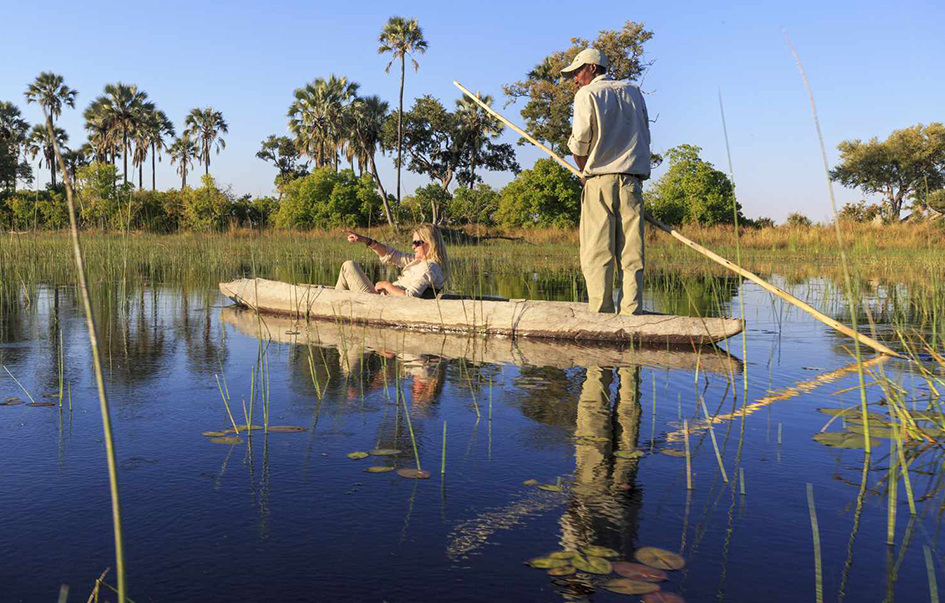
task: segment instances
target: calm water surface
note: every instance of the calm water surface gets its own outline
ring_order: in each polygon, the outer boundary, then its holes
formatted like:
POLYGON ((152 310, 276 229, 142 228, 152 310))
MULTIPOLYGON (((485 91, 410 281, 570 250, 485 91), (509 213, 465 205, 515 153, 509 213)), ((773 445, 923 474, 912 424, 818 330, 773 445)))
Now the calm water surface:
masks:
MULTIPOLYGON (((185 291, 144 285, 99 318, 116 439, 130 596, 137 601, 635 601, 599 588, 600 576, 553 578, 523 562, 551 551, 603 544, 630 560, 636 547, 655 546, 682 553, 688 563, 662 586, 689 602, 815 600, 814 553, 806 484, 812 483, 822 548, 824 599, 831 601, 927 601, 931 595, 923 547, 929 547, 937 577, 942 579, 940 457, 933 448, 914 462, 911 477, 919 513, 911 522, 901 481, 894 547, 886 547, 888 439, 873 452, 861 514, 856 512, 864 452, 826 448, 811 439, 829 418, 815 409, 857 404, 857 391, 831 395, 858 383, 842 337, 746 284, 748 396, 740 372, 741 338, 704 355, 651 351, 630 357, 589 348, 519 347, 509 341, 463 344, 461 340, 264 319, 272 425, 303 426, 302 433, 256 433, 236 444, 215 444, 200 432, 230 427, 215 376, 225 377, 234 416, 242 417, 260 347, 256 317, 235 311, 213 290, 185 291), (433 476, 421 481, 363 471, 371 465, 414 467, 409 430, 396 392, 402 390, 423 468, 433 476), (681 420, 692 423, 693 490, 687 493, 685 459, 664 452, 683 449, 681 420), (718 418, 714 431, 729 482, 723 481, 699 400, 718 418), (348 452, 400 448, 397 456, 350 460, 348 452), (532 479, 564 486, 560 493, 522 485, 532 479), (444 421, 447 425, 446 476, 439 475, 444 421), (725 417, 748 403, 747 417, 725 417), (743 471, 746 494, 738 492, 738 471, 743 471)), ((95 578, 114 561, 109 495, 101 425, 84 321, 71 288, 46 288, 3 313, 0 352, 3 364, 37 400, 58 390, 59 332, 73 408, 0 406, 0 601, 54 601, 61 583, 71 585, 70 601, 86 601, 95 578)), ((796 284, 792 289, 836 316, 840 305, 822 282, 796 284)), ((884 371, 913 389, 908 365, 888 360, 884 371)), ((679 300, 649 292, 647 308, 675 309, 679 300)), ((27 397, 3 371, 0 398, 27 397)), ((253 423, 263 424, 261 401, 255 401, 253 423)), ((719 310, 738 314, 737 295, 719 310)), ((868 399, 878 402, 883 392, 873 387, 868 399)))

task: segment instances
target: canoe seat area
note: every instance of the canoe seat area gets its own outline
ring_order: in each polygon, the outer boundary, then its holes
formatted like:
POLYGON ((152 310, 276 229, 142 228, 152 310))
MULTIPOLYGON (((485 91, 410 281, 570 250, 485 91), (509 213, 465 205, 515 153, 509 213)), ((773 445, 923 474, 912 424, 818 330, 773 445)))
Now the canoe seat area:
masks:
POLYGON ((474 296, 446 293, 442 289, 438 292, 432 287, 428 287, 420 297, 423 299, 432 300, 436 299, 449 300, 485 301, 494 301, 505 302, 510 300, 505 298, 493 296, 474 296))

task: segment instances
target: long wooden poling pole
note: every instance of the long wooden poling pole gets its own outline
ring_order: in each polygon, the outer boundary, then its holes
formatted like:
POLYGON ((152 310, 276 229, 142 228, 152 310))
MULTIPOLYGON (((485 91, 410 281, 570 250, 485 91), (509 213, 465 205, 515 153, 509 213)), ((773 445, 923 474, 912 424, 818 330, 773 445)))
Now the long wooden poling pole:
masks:
MULTIPOLYGON (((901 358, 903 356, 883 344, 869 337, 859 333, 819 311, 813 307, 728 260, 694 242, 681 234, 675 229, 644 213, 644 219, 686 245, 719 264, 754 282, 771 293, 806 312, 818 320, 840 332, 863 343, 884 354, 901 358)), ((458 82, 454 81, 454 85, 486 111, 546 153, 576 176, 583 177, 581 172, 554 152, 497 112, 458 82)))

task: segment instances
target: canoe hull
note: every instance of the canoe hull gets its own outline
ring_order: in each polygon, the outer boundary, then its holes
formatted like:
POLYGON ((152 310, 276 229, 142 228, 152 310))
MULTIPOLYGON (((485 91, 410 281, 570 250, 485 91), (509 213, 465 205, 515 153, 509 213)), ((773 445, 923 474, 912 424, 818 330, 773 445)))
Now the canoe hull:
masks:
POLYGON ((536 338, 574 341, 659 344, 692 346, 716 343, 740 333, 743 327, 742 321, 729 318, 702 318, 652 314, 628 316, 589 312, 583 303, 525 300, 489 301, 450 299, 431 300, 384 296, 335 290, 330 287, 303 284, 297 285, 263 279, 238 279, 219 285, 221 293, 236 303, 262 312, 302 319, 340 320, 379 327, 443 333, 462 333, 520 338, 536 338))

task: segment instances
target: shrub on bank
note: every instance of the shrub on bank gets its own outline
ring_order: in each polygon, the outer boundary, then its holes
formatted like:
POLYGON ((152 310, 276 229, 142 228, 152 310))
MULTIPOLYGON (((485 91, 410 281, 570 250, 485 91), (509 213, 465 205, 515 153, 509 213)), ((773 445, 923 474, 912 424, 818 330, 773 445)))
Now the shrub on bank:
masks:
POLYGON ((498 208, 494 215, 497 223, 509 228, 543 228, 547 227, 572 228, 577 225, 580 217, 581 183, 579 179, 551 159, 538 159, 532 169, 523 171, 499 193, 498 208))
POLYGON ((358 178, 352 170, 343 170, 336 173, 331 167, 325 166, 317 169, 310 174, 287 183, 283 187, 284 195, 275 218, 275 224, 281 228, 297 228, 301 229, 362 226, 378 222, 382 202, 369 173, 358 178))

